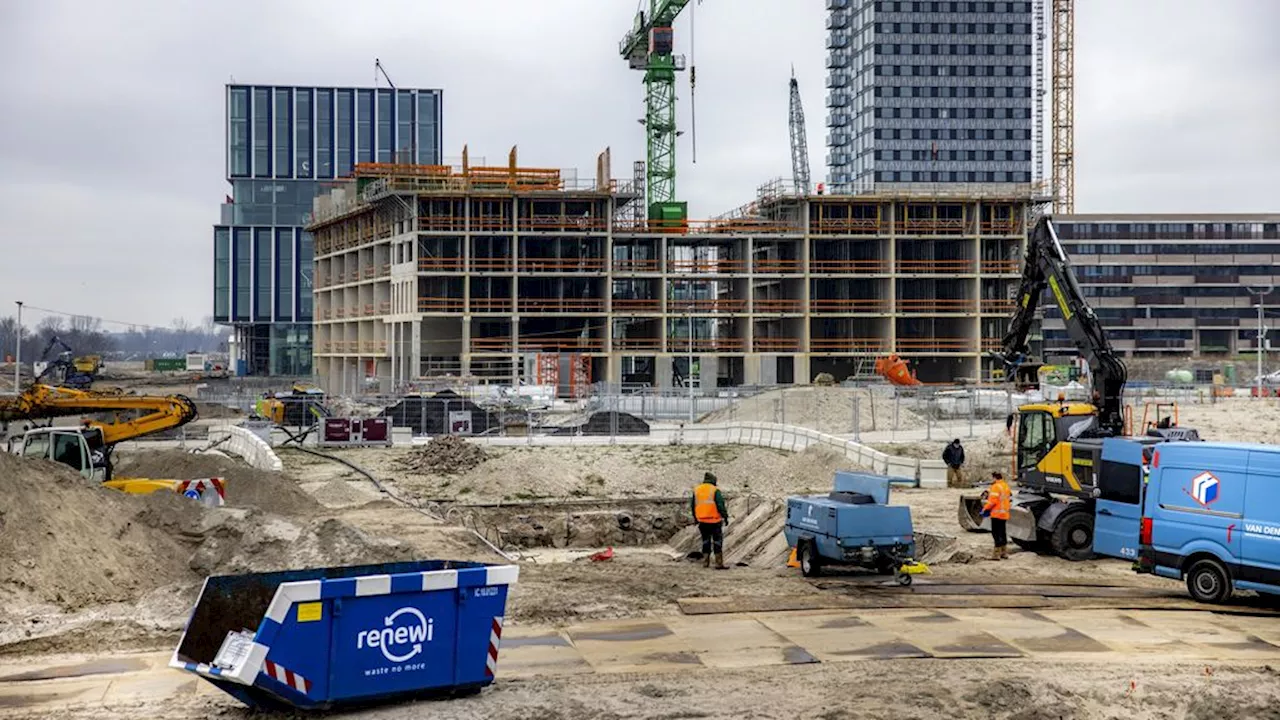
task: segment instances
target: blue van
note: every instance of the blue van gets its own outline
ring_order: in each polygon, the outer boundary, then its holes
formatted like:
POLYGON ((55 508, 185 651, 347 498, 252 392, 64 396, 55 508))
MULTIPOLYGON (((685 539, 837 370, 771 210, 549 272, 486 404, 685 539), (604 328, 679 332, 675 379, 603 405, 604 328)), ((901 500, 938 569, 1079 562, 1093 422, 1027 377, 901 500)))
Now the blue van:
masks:
POLYGON ((1153 454, 1149 476, 1143 495, 1137 571, 1185 581, 1190 595, 1199 602, 1222 603, 1238 588, 1280 596, 1280 447, 1248 444, 1204 442, 1160 444, 1153 454))

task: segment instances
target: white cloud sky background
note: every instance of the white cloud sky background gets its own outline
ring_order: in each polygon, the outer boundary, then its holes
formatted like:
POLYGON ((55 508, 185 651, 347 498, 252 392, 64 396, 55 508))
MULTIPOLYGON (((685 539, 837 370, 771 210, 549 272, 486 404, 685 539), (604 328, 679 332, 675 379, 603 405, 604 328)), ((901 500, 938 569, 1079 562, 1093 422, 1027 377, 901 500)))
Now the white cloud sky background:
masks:
MULTIPOLYGON (((630 177, 632 161, 643 157, 641 77, 618 56, 618 41, 631 24, 636 0, 370 0, 360 3, 319 0, 39 0, 0 0, 0 315, 10 314, 13 301, 130 322, 164 324, 179 316, 196 321, 212 312, 212 230, 222 198, 231 191, 224 177, 224 83, 371 85, 377 56, 400 87, 439 87, 444 89, 444 155, 457 158, 465 142, 475 154, 499 163, 515 143, 523 165, 570 168, 590 176, 597 152, 612 147, 614 176, 630 177)), ((1076 12, 1076 95, 1077 211, 1082 212, 1280 212, 1280 42, 1280 1, 1259 0, 1080 0, 1076 12)), ((691 164, 687 75, 681 82, 678 192, 696 217, 710 216, 750 201, 759 182, 790 173, 787 121, 788 80, 793 63, 802 86, 815 179, 825 174, 825 4, 819 0, 707 0, 696 8, 697 122, 698 164, 691 164)), ((691 54, 689 10, 676 29, 681 51, 691 54)))

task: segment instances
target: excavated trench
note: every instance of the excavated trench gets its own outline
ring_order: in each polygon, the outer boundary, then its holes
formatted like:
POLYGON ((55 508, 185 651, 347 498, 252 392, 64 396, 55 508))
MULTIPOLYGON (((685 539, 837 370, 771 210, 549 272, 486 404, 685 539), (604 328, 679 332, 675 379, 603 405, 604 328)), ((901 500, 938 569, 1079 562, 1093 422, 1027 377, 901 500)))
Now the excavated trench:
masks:
MULTIPOLYGON (((626 553, 649 552, 670 556, 700 557, 701 537, 690 515, 688 497, 668 498, 537 501, 514 504, 474 505, 454 507, 456 518, 508 552, 516 553, 524 560, 539 562, 568 562, 607 548, 626 553)), ((785 566, 790 550, 783 533, 786 516, 786 501, 753 496, 729 498, 730 525, 725 530, 726 562, 757 567, 785 566)), ((948 561, 958 545, 955 537, 916 532, 918 559, 932 563, 948 561)))

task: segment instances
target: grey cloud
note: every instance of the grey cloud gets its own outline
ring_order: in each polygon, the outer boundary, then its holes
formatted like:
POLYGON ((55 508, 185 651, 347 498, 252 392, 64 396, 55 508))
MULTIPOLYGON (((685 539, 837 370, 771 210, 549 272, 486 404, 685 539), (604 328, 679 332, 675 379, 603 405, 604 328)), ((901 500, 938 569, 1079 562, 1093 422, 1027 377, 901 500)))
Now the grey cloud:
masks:
MULTIPOLYGON (((445 156, 456 157, 467 143, 473 155, 500 164, 515 143, 523 164, 593 170, 596 153, 610 145, 615 177, 630 178, 632 161, 643 156, 641 77, 617 56, 617 42, 632 21, 636 0, 407 0, 358 2, 325 0, 115 0, 0 2, 0 118, 0 239, 8 253, 0 268, 0 315, 13 300, 159 324, 179 314, 196 319, 211 312, 211 229, 224 193, 224 83, 371 84, 376 56, 399 85, 445 89, 445 156)), ((1077 4, 1077 209, 1081 211, 1274 211, 1280 152, 1273 119, 1280 116, 1279 51, 1269 36, 1280 20, 1280 5, 1269 0, 1215 0, 1212 12, 1194 0, 1102 0, 1077 4)), ((819 0, 705 0, 696 11, 696 48, 691 46, 689 10, 676 29, 682 53, 696 49, 698 163, 691 164, 691 131, 680 139, 678 190, 696 217, 707 217, 752 200, 758 183, 790 172, 787 126, 787 80, 794 63, 806 104, 811 161, 817 179, 825 165, 825 4, 819 0)), ((687 74, 679 84, 681 127, 692 131, 687 74)))

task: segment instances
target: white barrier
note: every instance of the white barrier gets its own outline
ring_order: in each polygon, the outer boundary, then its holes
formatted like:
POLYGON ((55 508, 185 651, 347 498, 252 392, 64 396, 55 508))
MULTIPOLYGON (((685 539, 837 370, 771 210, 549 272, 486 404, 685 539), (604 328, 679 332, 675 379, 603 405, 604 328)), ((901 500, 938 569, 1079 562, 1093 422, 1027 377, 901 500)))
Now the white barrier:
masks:
POLYGON ((254 433, 244 428, 232 425, 210 426, 209 432, 210 440, 218 443, 218 448, 242 457, 249 465, 258 469, 278 472, 282 470, 282 461, 269 445, 254 433))
MULTIPOLYGON (((942 466, 941 462, 889 455, 862 444, 798 426, 761 422, 733 422, 718 424, 702 424, 675 429, 653 429, 649 435, 476 437, 471 441, 494 446, 541 446, 675 444, 736 444, 763 447, 792 452, 800 452, 811 446, 823 445, 831 448, 859 466, 897 479, 904 484, 920 486, 923 478, 936 482, 936 466, 942 466)), ((414 443, 426 443, 428 438, 415 438, 414 443)), ((941 486, 945 486, 945 469, 943 465, 941 486)))

